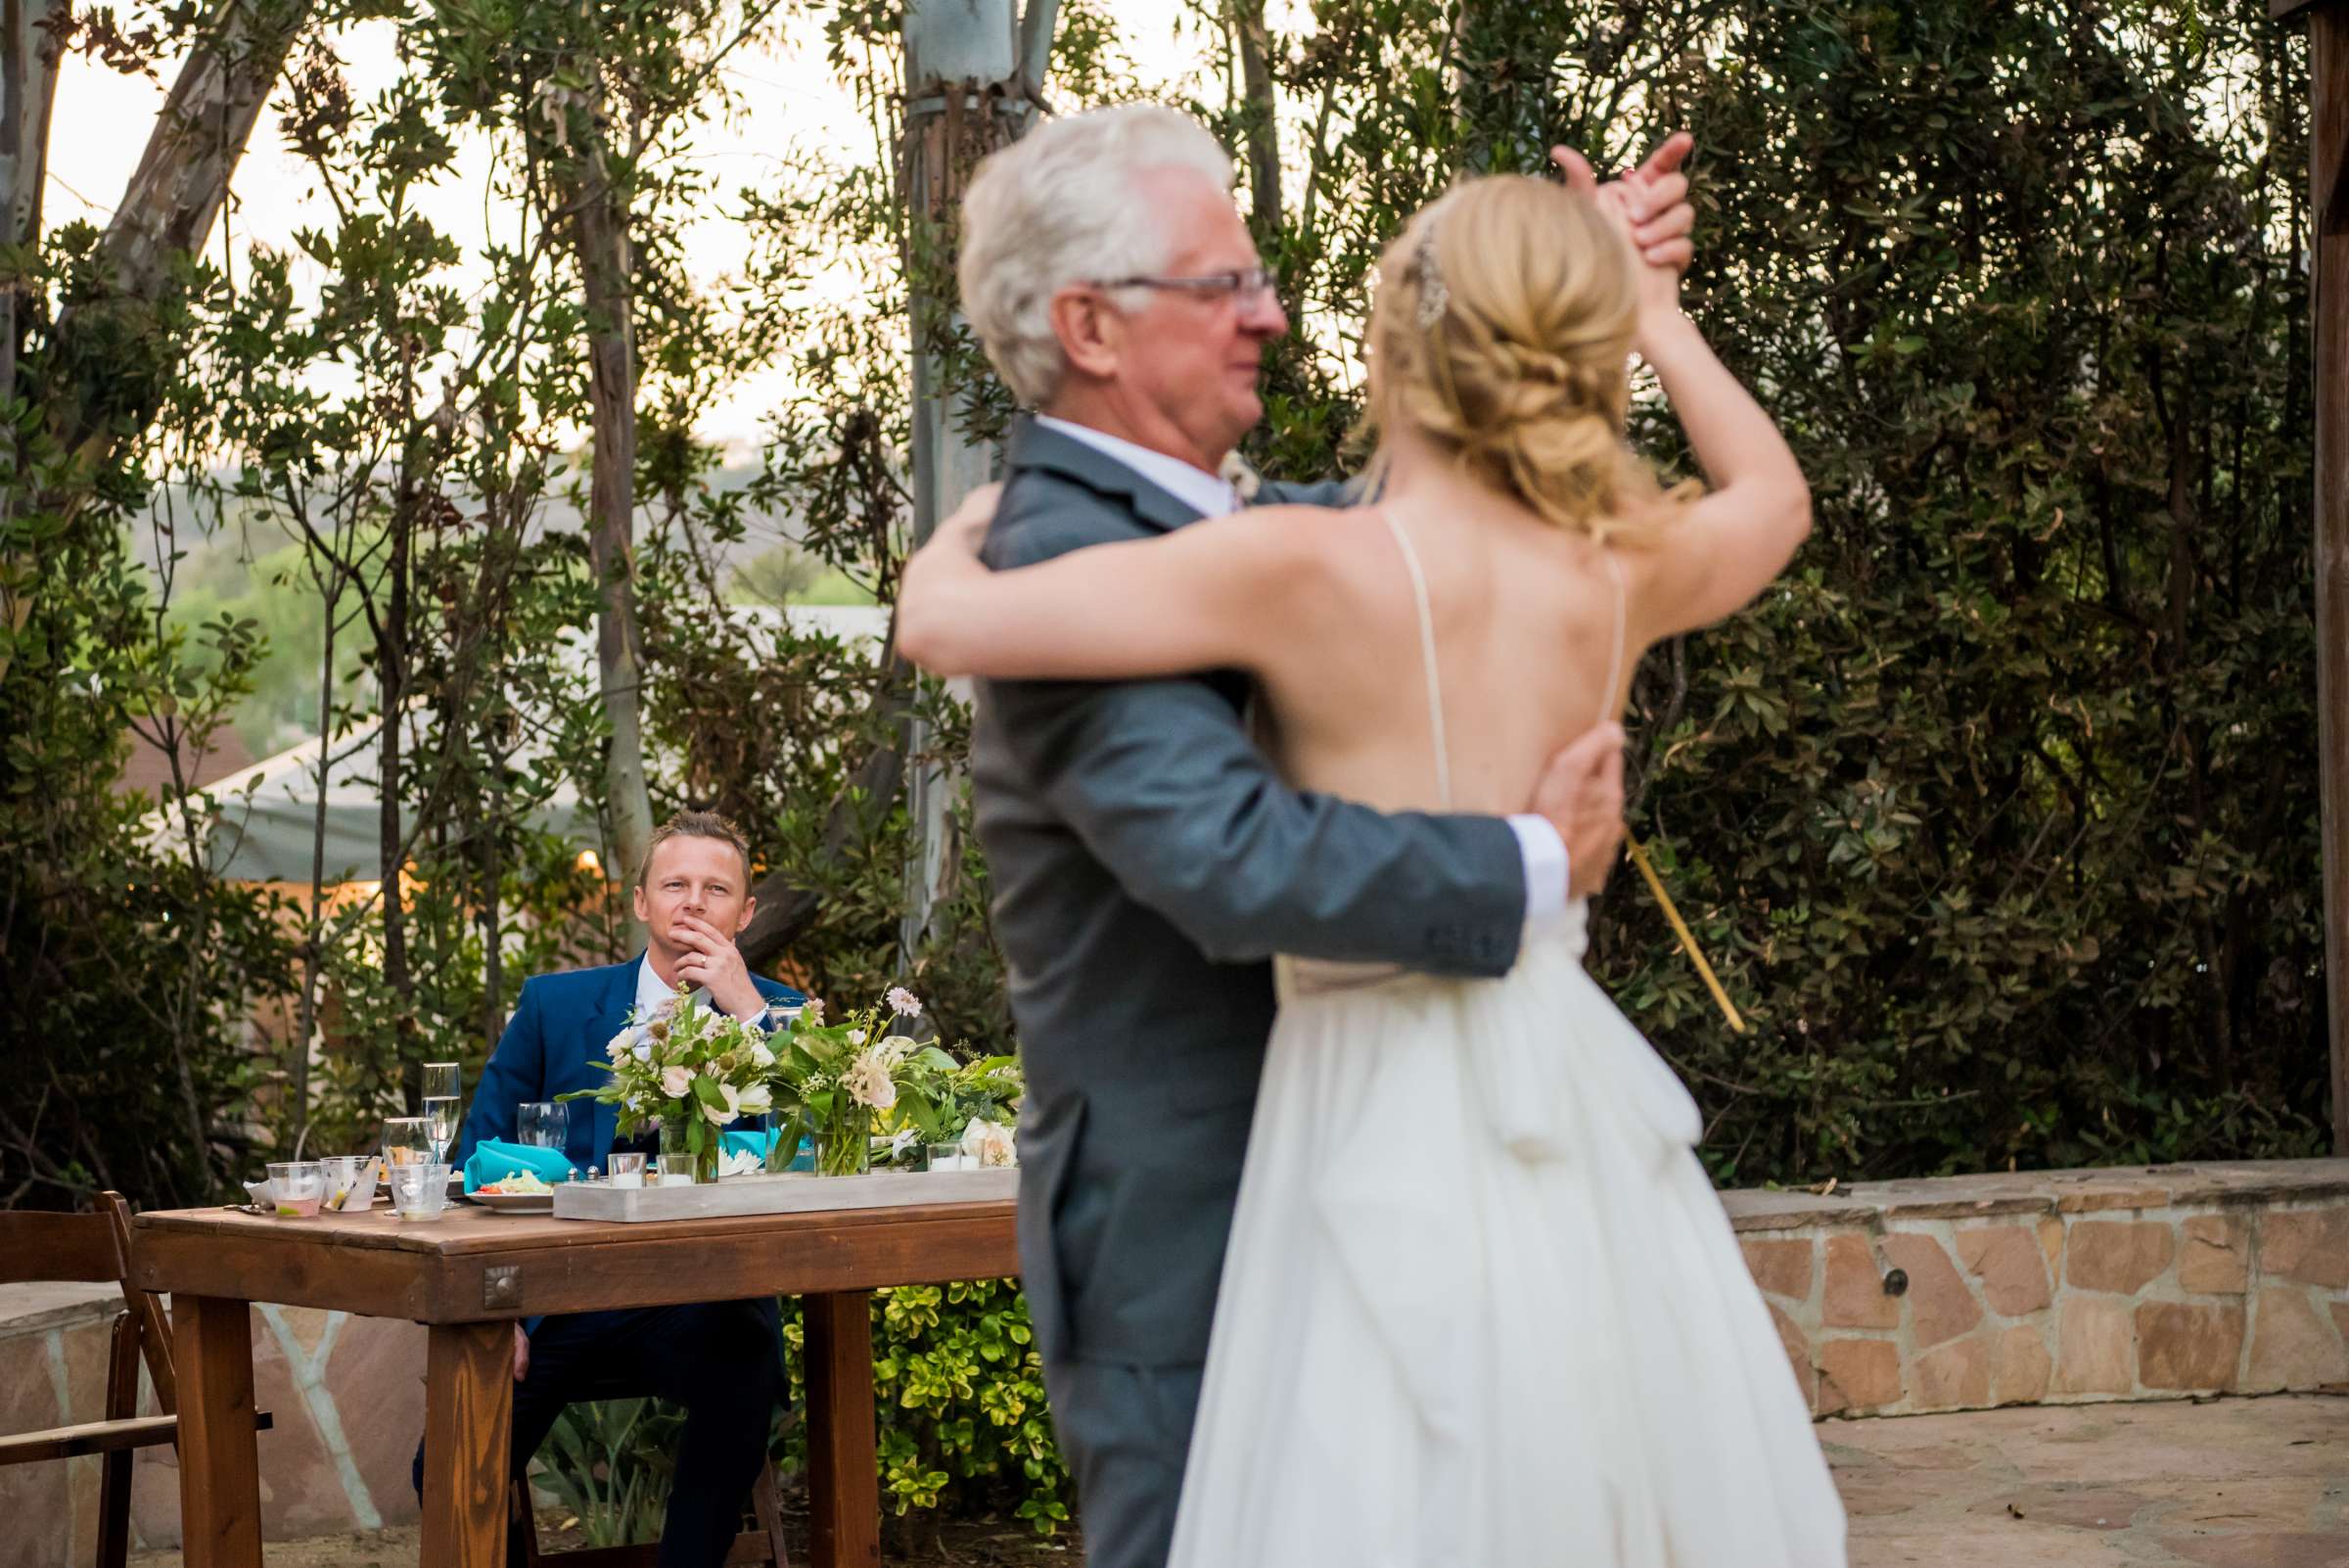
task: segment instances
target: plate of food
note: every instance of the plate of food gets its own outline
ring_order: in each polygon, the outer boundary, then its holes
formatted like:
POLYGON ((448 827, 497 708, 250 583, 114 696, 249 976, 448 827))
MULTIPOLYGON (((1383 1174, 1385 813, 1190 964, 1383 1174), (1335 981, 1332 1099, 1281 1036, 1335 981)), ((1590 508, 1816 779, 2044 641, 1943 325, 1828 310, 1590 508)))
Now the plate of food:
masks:
POLYGON ((479 1186, 469 1195, 473 1201, 495 1212, 506 1213, 552 1213, 554 1187, 533 1173, 520 1172, 479 1186))

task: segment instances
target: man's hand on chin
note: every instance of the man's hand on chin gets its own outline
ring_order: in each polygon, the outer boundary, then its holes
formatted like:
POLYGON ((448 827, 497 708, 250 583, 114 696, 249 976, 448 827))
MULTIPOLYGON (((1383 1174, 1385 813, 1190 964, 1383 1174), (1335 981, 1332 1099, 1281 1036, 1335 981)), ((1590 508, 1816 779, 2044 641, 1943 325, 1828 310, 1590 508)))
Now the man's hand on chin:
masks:
POLYGON ((1618 723, 1598 724, 1561 751, 1552 761, 1537 786, 1532 808, 1555 826, 1568 852, 1569 899, 1589 898, 1600 891, 1612 869, 1624 834, 1623 731, 1618 723))
POLYGON ((681 983, 707 989, 714 1006, 738 1019, 751 1019, 765 1007, 765 1001, 749 975, 740 951, 732 940, 699 917, 680 914, 670 929, 670 940, 684 949, 675 969, 681 983))

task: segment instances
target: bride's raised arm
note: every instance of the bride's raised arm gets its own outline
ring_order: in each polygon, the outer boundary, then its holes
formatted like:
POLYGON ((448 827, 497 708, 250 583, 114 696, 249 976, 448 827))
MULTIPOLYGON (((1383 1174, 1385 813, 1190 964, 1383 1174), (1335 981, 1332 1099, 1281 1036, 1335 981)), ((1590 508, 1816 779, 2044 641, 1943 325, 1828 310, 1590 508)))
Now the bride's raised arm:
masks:
POLYGON ((1694 323, 1680 310, 1678 265, 1641 267, 1635 349, 1655 371, 1708 482, 1708 491, 1657 538, 1654 548, 1624 555, 1635 574, 1637 629, 1649 643, 1720 621, 1745 607, 1783 571, 1811 530, 1810 490, 1798 463, 1773 419, 1717 357, 1694 323))
POLYGON ((1084 547, 1040 563, 996 573, 978 557, 996 501, 991 486, 975 493, 907 563, 897 605, 898 647, 912 662, 935 674, 1023 678, 1135 678, 1220 668, 1259 669, 1277 635, 1293 636, 1319 584, 1328 581, 1317 563, 1333 514, 1315 507, 1269 506, 1199 523, 1159 537, 1084 547))

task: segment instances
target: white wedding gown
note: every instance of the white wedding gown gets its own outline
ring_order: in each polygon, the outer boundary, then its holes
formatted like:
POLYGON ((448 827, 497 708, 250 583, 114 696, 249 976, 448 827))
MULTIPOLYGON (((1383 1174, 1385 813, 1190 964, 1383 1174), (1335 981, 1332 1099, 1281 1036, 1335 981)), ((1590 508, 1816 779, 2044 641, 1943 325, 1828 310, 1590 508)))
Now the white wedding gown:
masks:
MULTIPOLYGON (((1505 980, 1464 981, 1283 958, 1277 969, 1280 995, 1224 1268, 1169 1568, 1842 1568, 1844 1514, 1778 1336, 1698 1158, 1699 1113, 1676 1076, 1585 972, 1586 907, 1579 903, 1529 939, 1505 980)), ((1418 596, 1441 799, 1451 800, 1427 589, 1408 537, 1390 519, 1418 596)))

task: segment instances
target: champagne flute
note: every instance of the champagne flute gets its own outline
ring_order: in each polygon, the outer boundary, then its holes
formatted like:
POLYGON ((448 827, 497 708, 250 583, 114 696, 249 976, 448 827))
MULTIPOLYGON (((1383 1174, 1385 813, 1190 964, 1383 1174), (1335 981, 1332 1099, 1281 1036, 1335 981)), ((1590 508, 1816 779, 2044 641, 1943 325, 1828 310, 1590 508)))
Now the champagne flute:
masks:
POLYGON ((460 1089, 459 1064, 455 1062, 429 1062, 422 1065, 422 1112, 429 1125, 434 1163, 444 1163, 457 1135, 462 1104, 460 1089))

